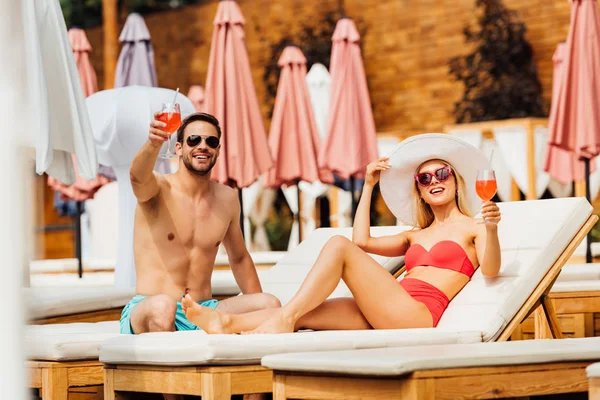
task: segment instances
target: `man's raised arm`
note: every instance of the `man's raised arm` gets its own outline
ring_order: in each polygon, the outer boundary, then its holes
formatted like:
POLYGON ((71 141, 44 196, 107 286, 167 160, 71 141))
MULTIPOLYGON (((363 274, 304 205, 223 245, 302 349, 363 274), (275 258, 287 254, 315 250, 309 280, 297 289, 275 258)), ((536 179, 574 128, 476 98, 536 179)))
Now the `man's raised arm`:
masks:
POLYGON ((156 176, 153 171, 155 163, 162 145, 168 138, 168 133, 161 130, 166 124, 156 119, 158 113, 154 114, 155 119, 150 123, 149 139, 136 154, 133 160, 130 170, 130 178, 134 194, 139 202, 143 203, 151 199, 157 195, 159 191, 159 186, 156 176))

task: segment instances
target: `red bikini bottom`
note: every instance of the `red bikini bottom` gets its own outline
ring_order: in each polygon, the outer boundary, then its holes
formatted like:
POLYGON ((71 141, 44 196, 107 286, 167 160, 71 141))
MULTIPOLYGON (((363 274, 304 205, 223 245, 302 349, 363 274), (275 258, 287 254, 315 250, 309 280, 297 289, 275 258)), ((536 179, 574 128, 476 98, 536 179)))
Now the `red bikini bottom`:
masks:
POLYGON ((421 280, 412 278, 403 278, 399 283, 408 293, 411 297, 425 305, 430 311, 433 321, 433 327, 436 327, 443 313, 447 307, 450 301, 444 293, 430 284, 421 280))

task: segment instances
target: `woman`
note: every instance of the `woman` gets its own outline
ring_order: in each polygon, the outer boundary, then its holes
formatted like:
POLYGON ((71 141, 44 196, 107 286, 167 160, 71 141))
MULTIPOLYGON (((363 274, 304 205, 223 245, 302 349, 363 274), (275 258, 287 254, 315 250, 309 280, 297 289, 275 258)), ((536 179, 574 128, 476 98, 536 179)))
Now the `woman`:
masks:
POLYGON ((426 134, 404 140, 389 159, 381 158, 367 166, 363 191, 356 213, 352 241, 340 236, 333 237, 327 243, 295 296, 283 308, 263 310, 241 315, 223 314, 198 305, 188 294, 182 303, 187 318, 208 333, 275 333, 292 332, 299 329, 328 330, 391 329, 435 327, 449 303, 469 281, 477 267, 485 277, 496 277, 500 268, 500 251, 497 228, 501 213, 494 202, 484 202, 480 213, 487 223, 482 224, 471 217, 471 211, 482 204, 475 192, 476 170, 487 168, 488 162, 479 150, 450 135, 426 134), (375 238, 370 236, 369 210, 373 188, 382 174, 380 188, 385 201, 400 221, 418 228, 395 235, 375 238), (399 283, 366 252, 391 257, 405 255, 406 275, 399 283), (327 299, 339 283, 341 278, 352 292, 353 298, 327 299))

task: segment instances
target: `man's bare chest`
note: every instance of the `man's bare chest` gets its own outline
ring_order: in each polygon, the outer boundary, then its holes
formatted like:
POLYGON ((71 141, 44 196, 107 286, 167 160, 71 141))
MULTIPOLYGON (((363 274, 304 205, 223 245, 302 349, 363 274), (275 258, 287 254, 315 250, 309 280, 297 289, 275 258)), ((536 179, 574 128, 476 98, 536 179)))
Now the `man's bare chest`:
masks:
POLYGON ((190 200, 176 196, 165 196, 159 216, 154 222, 154 232, 158 231, 167 238, 167 243, 176 247, 182 246, 189 249, 208 250, 215 249, 222 242, 230 224, 230 212, 220 205, 209 201, 194 202, 190 200))

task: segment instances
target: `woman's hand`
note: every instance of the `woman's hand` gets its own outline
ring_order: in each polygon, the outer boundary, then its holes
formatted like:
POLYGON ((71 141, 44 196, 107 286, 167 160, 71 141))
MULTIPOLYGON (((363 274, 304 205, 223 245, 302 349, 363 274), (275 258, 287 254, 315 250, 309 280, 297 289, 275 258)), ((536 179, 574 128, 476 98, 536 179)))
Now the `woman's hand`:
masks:
POLYGON ((387 170, 391 167, 388 162, 388 157, 382 157, 377 160, 368 164, 366 169, 365 180, 365 184, 372 187, 379 182, 380 176, 381 171, 387 170))
MULTIPOLYGON (((489 223, 497 224, 501 219, 501 215, 500 211, 498 207, 495 202, 490 201, 486 201, 488 202, 483 203, 481 214, 485 221, 489 223)), ((496 225, 489 225, 490 227, 494 227, 496 225)))

